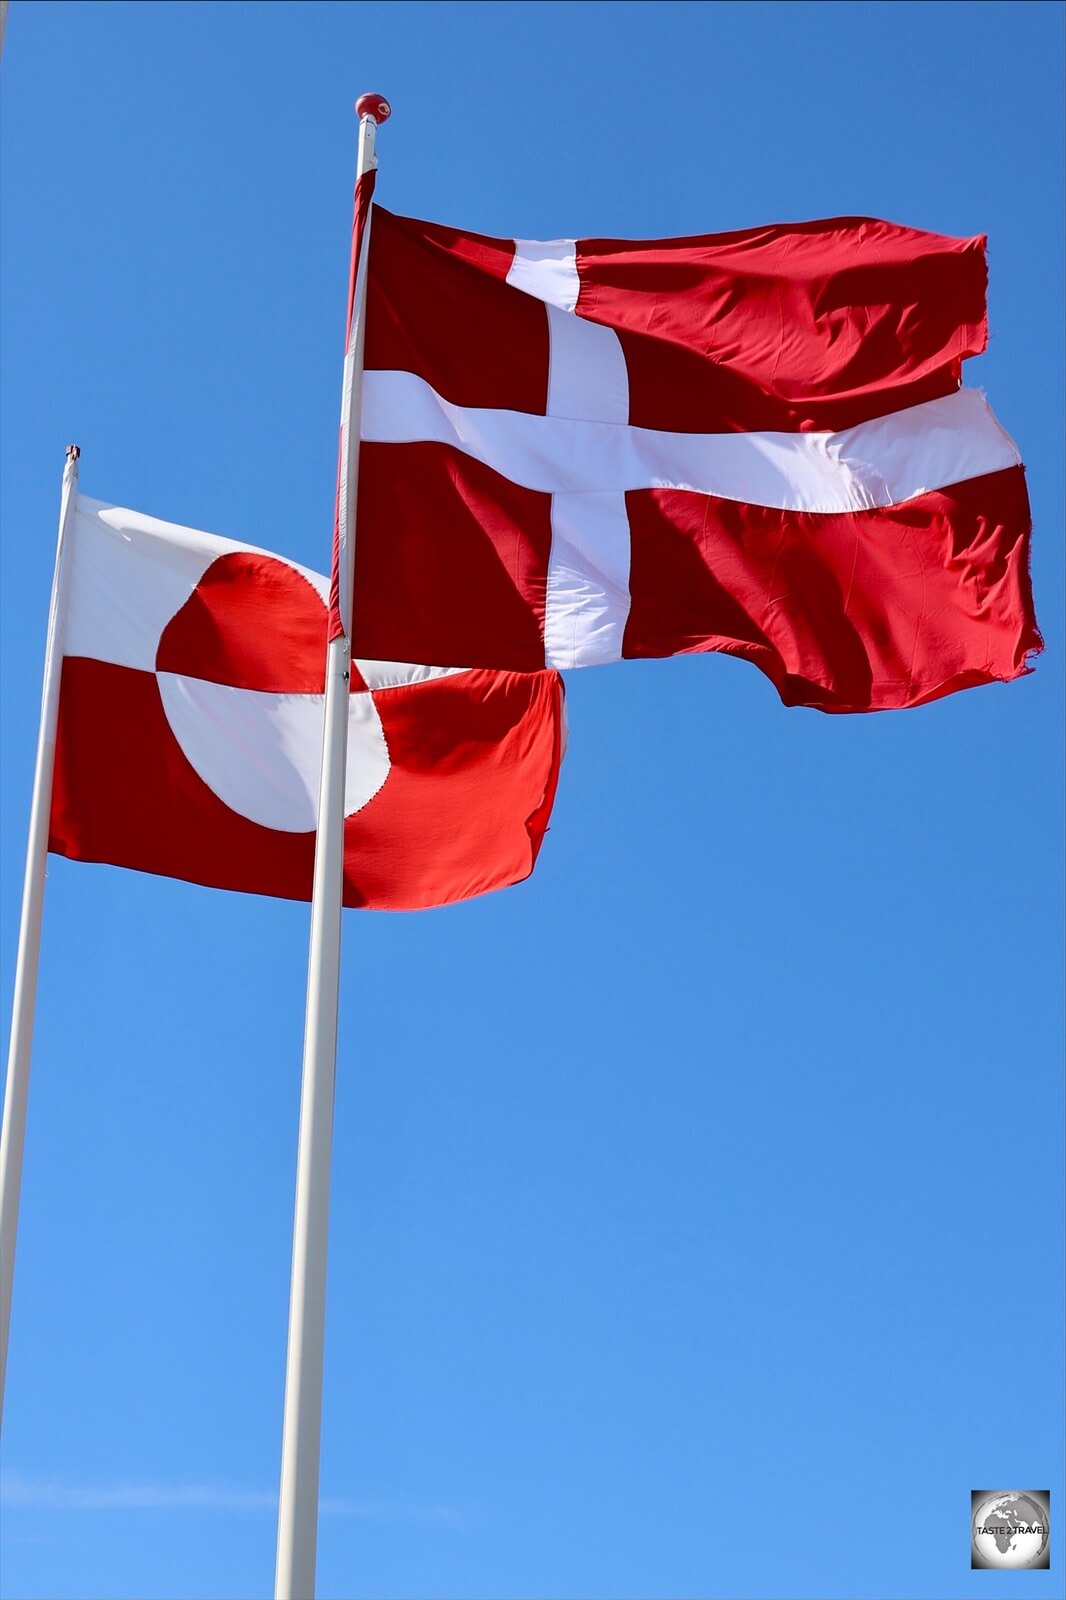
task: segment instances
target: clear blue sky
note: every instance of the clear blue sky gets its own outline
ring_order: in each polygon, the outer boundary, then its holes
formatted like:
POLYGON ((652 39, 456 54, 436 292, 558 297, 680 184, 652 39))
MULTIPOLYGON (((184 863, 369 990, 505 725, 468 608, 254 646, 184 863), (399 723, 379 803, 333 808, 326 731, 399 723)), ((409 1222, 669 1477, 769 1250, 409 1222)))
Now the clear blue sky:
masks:
MULTIPOLYGON (((992 345, 968 370, 1023 449, 1035 512, 1034 581, 1048 648, 1034 676, 902 713, 851 719, 785 709, 754 668, 722 657, 627 664, 570 675, 571 746, 551 833, 530 883, 465 907, 408 916, 350 914, 346 922, 331 1244, 319 1571, 320 1597, 661 1597, 665 1600, 1047 1600, 1063 1591, 1061 1164, 1062 19, 1058 4, 12 4, 4 60, 2 1005, 8 1014, 62 448, 80 443, 84 492, 275 549, 321 569, 329 559, 357 92, 385 91, 396 111, 381 137, 380 197, 390 208, 505 236, 665 236, 850 212, 990 239, 992 345), (970 1489, 1050 1487, 1059 1518, 1051 1573, 969 1572, 970 1489)), ((49 875, 3 1454, 3 1590, 6 1600, 234 1600, 271 1593, 308 910, 59 860, 49 875)))

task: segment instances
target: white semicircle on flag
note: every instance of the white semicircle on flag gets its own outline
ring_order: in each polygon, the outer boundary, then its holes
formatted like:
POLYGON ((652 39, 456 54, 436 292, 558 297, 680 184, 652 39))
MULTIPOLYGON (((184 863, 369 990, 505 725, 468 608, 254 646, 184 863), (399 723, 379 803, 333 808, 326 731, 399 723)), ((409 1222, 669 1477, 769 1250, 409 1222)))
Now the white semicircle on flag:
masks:
MULTIPOLYGON (((184 675, 156 672, 160 695, 171 730, 192 767, 217 797, 234 812, 266 828, 291 833, 311 832, 316 828, 321 757, 324 695, 271 693, 237 688, 184 675)), ((347 817, 364 808, 383 787, 391 767, 382 722, 369 692, 350 695, 345 811, 347 817)))

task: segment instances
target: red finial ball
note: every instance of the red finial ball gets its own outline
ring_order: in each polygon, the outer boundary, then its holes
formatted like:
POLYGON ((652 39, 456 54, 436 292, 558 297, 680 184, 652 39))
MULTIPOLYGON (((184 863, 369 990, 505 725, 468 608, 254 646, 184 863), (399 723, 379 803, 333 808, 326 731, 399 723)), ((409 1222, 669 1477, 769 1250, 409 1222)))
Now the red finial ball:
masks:
POLYGON ((355 103, 355 110, 360 118, 368 116, 373 118, 379 126, 391 116, 391 105, 384 97, 378 94, 367 93, 360 96, 355 103))

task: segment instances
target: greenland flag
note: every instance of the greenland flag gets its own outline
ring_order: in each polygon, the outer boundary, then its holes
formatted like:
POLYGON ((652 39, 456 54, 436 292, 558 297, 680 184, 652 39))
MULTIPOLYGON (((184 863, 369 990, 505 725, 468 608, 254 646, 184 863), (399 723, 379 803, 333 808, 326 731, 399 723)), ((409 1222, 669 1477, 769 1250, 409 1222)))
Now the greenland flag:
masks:
MULTIPOLYGON (((70 858, 106 862, 213 886, 298 899, 310 899, 321 754, 328 587, 326 578, 264 550, 79 497, 68 525, 60 584, 62 671, 49 848, 70 858)), ((525 674, 360 661, 353 663, 345 801, 345 905, 409 910, 456 901, 517 882, 531 873, 548 821, 560 767, 563 721, 561 681, 553 671, 525 674)))
POLYGON ((842 712, 913 706, 967 686, 1019 677, 1039 644, 1028 578, 1029 507, 1019 452, 978 391, 960 387, 962 361, 986 347, 984 239, 954 239, 870 219, 848 218, 657 242, 500 240, 394 215, 371 208, 352 645, 365 655, 533 670, 716 650, 753 661, 789 703, 842 712))

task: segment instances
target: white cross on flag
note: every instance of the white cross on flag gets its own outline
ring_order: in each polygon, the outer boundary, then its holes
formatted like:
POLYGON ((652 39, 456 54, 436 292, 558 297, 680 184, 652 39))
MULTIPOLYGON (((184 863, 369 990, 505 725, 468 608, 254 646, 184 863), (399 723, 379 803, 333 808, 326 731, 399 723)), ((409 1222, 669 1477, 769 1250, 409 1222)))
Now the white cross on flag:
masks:
MULTIPOLYGON (((843 219, 660 242, 499 240, 393 215, 375 205, 370 214, 352 641, 358 653, 531 670, 700 651, 724 651, 753 660, 788 703, 848 712, 915 705, 966 686, 1020 676, 1039 644, 1028 581, 1029 510, 1019 453, 978 391, 960 388, 961 361, 986 345, 984 240, 949 238, 867 219, 843 219)), ((362 179, 356 224, 367 211, 373 178, 362 179)))
MULTIPOLYGON (((62 669, 49 849, 77 859, 106 862, 213 886, 299 899, 310 899, 321 761, 328 588, 325 577, 264 550, 78 496, 65 536, 59 645, 62 669)), ((553 671, 529 675, 358 660, 352 663, 345 793, 344 903, 382 909, 413 909, 456 901, 519 881, 532 871, 552 807, 563 744, 562 684, 553 671)))

